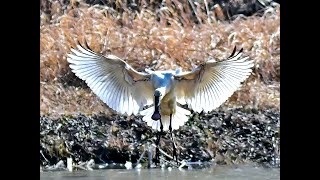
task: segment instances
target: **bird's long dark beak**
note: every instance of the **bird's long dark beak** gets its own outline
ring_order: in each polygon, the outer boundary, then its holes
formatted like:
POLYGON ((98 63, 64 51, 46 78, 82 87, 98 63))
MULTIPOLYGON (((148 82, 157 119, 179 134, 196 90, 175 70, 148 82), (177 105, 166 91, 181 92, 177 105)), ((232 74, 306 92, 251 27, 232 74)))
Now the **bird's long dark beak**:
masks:
POLYGON ((153 114, 151 118, 154 120, 159 120, 161 119, 160 110, 160 99, 161 93, 159 91, 155 91, 154 98, 155 96, 155 102, 154 100, 155 104, 155 109, 153 114))

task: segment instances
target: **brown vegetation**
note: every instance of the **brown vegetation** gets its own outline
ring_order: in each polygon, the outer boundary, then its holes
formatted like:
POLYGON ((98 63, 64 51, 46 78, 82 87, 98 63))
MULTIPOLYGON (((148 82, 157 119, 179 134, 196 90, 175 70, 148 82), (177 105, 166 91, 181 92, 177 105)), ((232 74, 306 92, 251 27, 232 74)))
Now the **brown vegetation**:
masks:
MULTIPOLYGON (((43 13, 41 17, 40 36, 40 92, 41 114, 50 114, 54 116, 62 114, 78 113, 91 114, 102 112, 111 112, 87 87, 84 82, 80 81, 70 70, 65 56, 70 52, 70 48, 75 46, 78 40, 82 43, 85 38, 92 50, 105 54, 111 53, 124 59, 136 69, 142 70, 146 67, 157 69, 174 69, 179 66, 187 70, 211 57, 220 60, 229 56, 235 46, 244 48, 244 53, 255 61, 254 74, 245 82, 243 87, 230 98, 224 106, 230 107, 237 106, 245 106, 259 108, 279 108, 280 70, 280 8, 269 8, 262 17, 252 16, 248 17, 240 16, 231 22, 225 22, 216 20, 214 12, 206 13, 204 6, 197 14, 203 23, 195 23, 187 18, 188 13, 192 13, 192 10, 178 14, 176 10, 168 6, 155 11, 143 9, 138 13, 125 9, 120 13, 100 5, 91 6, 81 3, 76 8, 73 2, 62 9, 58 2, 55 6, 51 6, 51 15, 50 19, 43 13)), ((169 2, 179 2, 174 0, 169 2)))

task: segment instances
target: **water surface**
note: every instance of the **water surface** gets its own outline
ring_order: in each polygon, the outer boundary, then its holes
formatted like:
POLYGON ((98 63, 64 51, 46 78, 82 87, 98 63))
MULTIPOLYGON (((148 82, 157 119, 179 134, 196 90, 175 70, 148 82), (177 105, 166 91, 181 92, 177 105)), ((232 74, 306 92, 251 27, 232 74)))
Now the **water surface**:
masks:
POLYGON ((280 179, 280 168, 267 168, 247 166, 236 167, 224 166, 215 166, 215 167, 203 169, 184 170, 174 169, 171 170, 167 169, 143 169, 139 170, 133 169, 129 170, 123 169, 107 169, 103 170, 83 171, 77 171, 71 172, 65 171, 45 172, 41 172, 40 179, 45 180, 45 179, 52 180, 106 180, 110 179, 123 180, 142 180, 165 179, 169 179, 178 180, 182 179, 187 180, 192 180, 196 179, 205 180, 226 180, 230 179, 235 180, 258 180, 276 180, 280 179))

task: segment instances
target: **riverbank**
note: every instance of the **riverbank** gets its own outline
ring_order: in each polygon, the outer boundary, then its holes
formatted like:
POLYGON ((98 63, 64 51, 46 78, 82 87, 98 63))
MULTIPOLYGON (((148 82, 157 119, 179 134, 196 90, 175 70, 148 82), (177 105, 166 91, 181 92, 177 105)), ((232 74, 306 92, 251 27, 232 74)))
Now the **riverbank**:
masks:
MULTIPOLYGON (((276 110, 267 110, 261 111, 249 109, 245 110, 237 109, 221 109, 208 114, 193 114, 188 122, 177 131, 173 131, 180 161, 197 162, 211 162, 230 165, 234 164, 253 163, 269 167, 280 167, 280 113, 276 110)), ((43 170, 47 169, 55 165, 62 159, 66 167, 67 158, 71 158, 76 165, 94 160, 94 164, 124 164, 128 161, 135 164, 142 154, 147 143, 154 144, 156 136, 154 131, 143 122, 140 117, 129 117, 117 116, 109 117, 102 115, 86 116, 82 115, 63 117, 57 119, 53 119, 44 116, 40 118, 40 164, 43 170)), ((169 155, 172 155, 172 147, 169 134, 165 134, 161 139, 160 148, 169 155)), ((140 160, 142 167, 147 167, 148 161, 147 155, 140 160)), ((168 162, 173 161, 169 157, 163 156, 168 162)))

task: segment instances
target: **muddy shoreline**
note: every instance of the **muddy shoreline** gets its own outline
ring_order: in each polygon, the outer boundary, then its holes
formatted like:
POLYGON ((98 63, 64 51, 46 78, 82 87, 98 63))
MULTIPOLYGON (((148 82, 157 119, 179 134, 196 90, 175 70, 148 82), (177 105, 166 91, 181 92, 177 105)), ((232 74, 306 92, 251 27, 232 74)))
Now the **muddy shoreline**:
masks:
MULTIPOLYGON (((173 131, 177 148, 177 152, 180 161, 210 163, 232 165, 247 163, 253 163, 267 167, 280 167, 280 110, 230 109, 221 108, 208 114, 203 114, 193 113, 188 122, 178 130, 173 131)), ((40 116, 40 170, 46 170, 53 169, 59 162, 63 170, 67 165, 67 158, 72 158, 73 163, 77 165, 88 163, 95 164, 96 169, 101 164, 124 164, 128 161, 135 165, 147 146, 152 148, 149 152, 153 152, 155 148, 151 146, 156 140, 155 131, 150 129, 140 117, 108 116, 102 114, 89 116, 79 114, 75 116, 66 116, 56 119, 45 116, 40 116)), ((162 136, 160 143, 160 148, 169 155, 172 155, 172 146, 168 132, 162 136)), ((148 156, 146 155, 139 159, 143 169, 148 166, 148 156)), ((173 161, 169 157, 161 156, 167 163, 173 161)))

